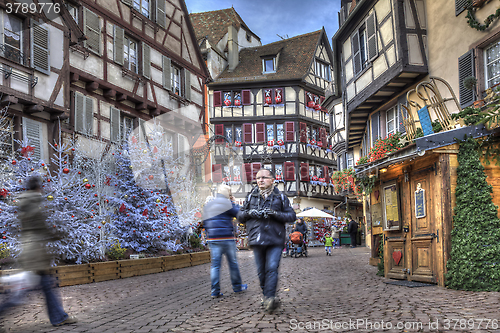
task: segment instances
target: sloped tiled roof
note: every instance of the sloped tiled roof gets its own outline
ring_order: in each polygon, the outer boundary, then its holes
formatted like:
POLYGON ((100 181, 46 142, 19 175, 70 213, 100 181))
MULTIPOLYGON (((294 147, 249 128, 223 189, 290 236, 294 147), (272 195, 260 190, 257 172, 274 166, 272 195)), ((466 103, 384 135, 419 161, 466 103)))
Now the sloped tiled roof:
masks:
POLYGON ((239 62, 234 71, 230 72, 226 69, 217 79, 213 84, 220 84, 232 82, 254 82, 266 80, 285 80, 302 79, 306 74, 309 69, 314 56, 314 53, 323 29, 317 31, 283 40, 262 46, 242 49, 239 53, 239 62), (277 55, 279 54, 277 69, 276 73, 263 74, 262 57, 272 55, 277 55))
POLYGON ((199 41, 206 37, 207 37, 211 45, 216 45, 224 36, 228 31, 228 26, 234 25, 238 31, 241 26, 248 31, 256 38, 259 40, 261 39, 251 31, 232 6, 231 8, 206 12, 196 13, 192 13, 189 15, 196 35, 196 39, 199 41))

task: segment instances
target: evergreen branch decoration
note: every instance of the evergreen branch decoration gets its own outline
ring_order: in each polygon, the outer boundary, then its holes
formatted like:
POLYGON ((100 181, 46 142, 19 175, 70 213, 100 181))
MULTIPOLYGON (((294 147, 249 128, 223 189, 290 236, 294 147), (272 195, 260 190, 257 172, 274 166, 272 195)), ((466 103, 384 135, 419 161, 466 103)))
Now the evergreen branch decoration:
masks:
POLYGON ((466 18, 468 19, 467 22, 471 28, 473 28, 479 31, 483 31, 487 29, 491 24, 491 23, 499 17, 500 17, 500 8, 497 9, 494 14, 489 15, 484 21, 484 24, 479 23, 475 17, 475 10, 472 5, 472 0, 469 0, 465 7, 466 7, 468 14, 467 12, 466 18))
POLYGON ((447 263, 446 283, 449 288, 456 289, 478 291, 500 291, 500 220, 498 216, 498 207, 493 204, 491 195, 493 187, 487 183, 484 168, 480 161, 478 149, 478 142, 472 138, 465 138, 460 144, 458 159, 456 195, 456 206, 454 210, 453 227, 451 234, 451 247, 450 258, 447 263))

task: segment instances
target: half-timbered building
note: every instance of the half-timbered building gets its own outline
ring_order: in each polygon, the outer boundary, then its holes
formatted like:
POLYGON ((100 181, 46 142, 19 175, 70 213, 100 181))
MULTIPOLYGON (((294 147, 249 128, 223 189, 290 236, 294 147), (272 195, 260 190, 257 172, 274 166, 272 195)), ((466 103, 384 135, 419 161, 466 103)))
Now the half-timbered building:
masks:
MULTIPOLYGON (((456 175, 458 146, 454 138, 462 138, 466 135, 477 137, 492 134, 481 127, 465 127, 461 122, 450 117, 470 104, 487 88, 495 85, 498 72, 495 67, 498 60, 496 53, 500 32, 499 27, 478 31, 467 24, 465 5, 467 1, 382 0, 374 1, 341 1, 340 26, 332 41, 337 60, 336 75, 345 116, 345 137, 336 137, 344 145, 346 162, 341 167, 355 166, 357 177, 375 177, 374 187, 364 196, 364 212, 366 224, 367 244, 372 247, 373 263, 378 256, 379 244, 383 241, 385 276, 393 278, 436 283, 443 286, 445 282, 446 264, 450 254, 453 210, 455 203, 454 190, 458 181, 456 175), (388 155, 355 164, 361 157, 367 157, 377 141, 397 132, 402 133, 407 146, 388 155), (467 76, 477 76, 478 88, 467 90, 462 83, 467 76)), ((498 6, 490 3, 472 10, 480 22, 498 6)), ((498 168, 491 165, 486 167, 489 182, 494 185, 494 202, 498 202, 498 187, 492 177, 498 168)))
POLYGON ((331 117, 321 105, 324 98, 324 92, 332 79, 332 53, 324 29, 318 31, 275 42, 264 46, 242 49, 239 53, 238 62, 233 69, 228 68, 213 82, 209 84, 210 102, 210 117, 214 132, 217 137, 213 160, 213 182, 224 182, 233 186, 233 194, 242 200, 255 184, 255 174, 262 167, 275 171, 277 186, 303 208, 313 206, 330 209, 341 200, 330 184, 329 177, 336 168, 335 158, 328 139, 330 131, 331 117))
MULTIPOLYGON (((216 79, 226 68, 233 69, 238 60, 238 52, 232 49, 240 50, 247 47, 261 46, 260 38, 252 32, 232 6, 231 8, 206 12, 194 13, 189 14, 196 35, 197 43, 212 79, 216 79)), ((204 181, 211 180, 211 161, 210 150, 207 149, 205 155, 201 154, 196 158, 197 165, 204 177, 204 181)), ((206 134, 204 138, 200 138, 196 144, 197 147, 202 146, 206 146, 213 134, 209 130, 209 111, 210 107, 205 104, 206 134)), ((204 93, 208 104, 208 88, 205 86, 204 93)))
POLYGON ((69 47, 84 38, 82 31, 73 22, 61 1, 46 1, 41 5, 35 2, 30 5, 11 1, 0 1, 0 107, 8 112, 1 126, 0 159, 10 159, 18 148, 18 142, 28 140, 30 146, 34 148, 33 157, 47 161, 50 154, 48 142, 53 140, 58 131, 59 120, 68 119, 70 107, 69 88, 69 47))
POLYGON ((189 149, 202 133, 204 101, 203 87, 209 75, 196 43, 194 32, 183 0, 158 0, 154 1, 138 0, 85 0, 77 1, 67 0, 67 7, 74 20, 86 35, 85 42, 73 46, 69 49, 71 93, 71 116, 67 125, 68 131, 75 132, 90 145, 98 140, 107 143, 118 143, 134 128, 142 122, 156 117, 160 119, 175 152, 181 153, 189 149))

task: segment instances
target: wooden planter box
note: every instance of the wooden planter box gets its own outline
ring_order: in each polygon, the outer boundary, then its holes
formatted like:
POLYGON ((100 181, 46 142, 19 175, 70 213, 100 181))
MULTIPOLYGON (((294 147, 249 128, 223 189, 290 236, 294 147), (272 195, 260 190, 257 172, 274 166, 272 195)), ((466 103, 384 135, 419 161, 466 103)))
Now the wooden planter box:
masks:
POLYGON ((76 265, 60 266, 54 267, 54 272, 59 286, 68 286, 72 285, 85 284, 93 282, 90 264, 82 264, 80 265, 76 265))
MULTIPOLYGON (((195 253, 151 258, 122 260, 78 265, 57 266, 52 268, 52 272, 55 276, 58 282, 59 286, 67 286, 91 283, 143 275, 151 274, 208 263, 211 261, 209 251, 195 253)), ((15 274, 22 271, 18 269, 0 271, 0 276, 6 276, 15 274)), ((10 289, 8 285, 4 285, 0 287, 0 293, 4 292, 10 289)))
POLYGON ((169 270, 183 268, 191 266, 191 255, 189 254, 181 254, 183 255, 164 256, 163 259, 163 271, 167 271, 169 270))
POLYGON ((191 266, 194 266, 202 264, 209 263, 211 260, 210 252, 208 251, 206 251, 202 252, 190 253, 191 259, 191 266))
POLYGON ((119 265, 119 277, 124 278, 163 272, 163 268, 162 265, 163 261, 162 257, 157 257, 153 258, 137 259, 122 260, 118 261, 119 265))
POLYGON ((92 282, 99 282, 108 280, 119 279, 119 261, 110 261, 108 262, 94 263, 90 263, 91 271, 92 282))

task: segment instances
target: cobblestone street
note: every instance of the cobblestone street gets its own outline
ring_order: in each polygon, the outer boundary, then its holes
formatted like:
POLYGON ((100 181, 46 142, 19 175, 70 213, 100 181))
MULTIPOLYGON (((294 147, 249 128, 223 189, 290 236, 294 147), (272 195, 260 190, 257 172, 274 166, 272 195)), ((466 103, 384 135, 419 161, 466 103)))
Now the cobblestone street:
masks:
POLYGON ((283 305, 273 314, 265 314, 260 305, 260 292, 252 251, 239 251, 238 256, 244 282, 249 284, 249 289, 241 294, 234 294, 231 289, 226 263, 222 269, 222 298, 210 299, 209 264, 127 279, 60 288, 65 310, 79 318, 78 324, 52 328, 48 320, 43 297, 39 292, 33 292, 26 304, 11 311, 5 319, 5 325, 9 332, 221 332, 274 332, 278 331, 317 332, 358 332, 362 331, 387 332, 498 332, 499 308, 499 293, 473 292, 449 290, 435 286, 414 288, 384 284, 385 279, 376 275, 377 268, 368 265, 369 252, 367 248, 345 248, 333 250, 333 256, 325 256, 323 248, 311 248, 309 258, 283 258, 280 270, 279 295, 283 305))

